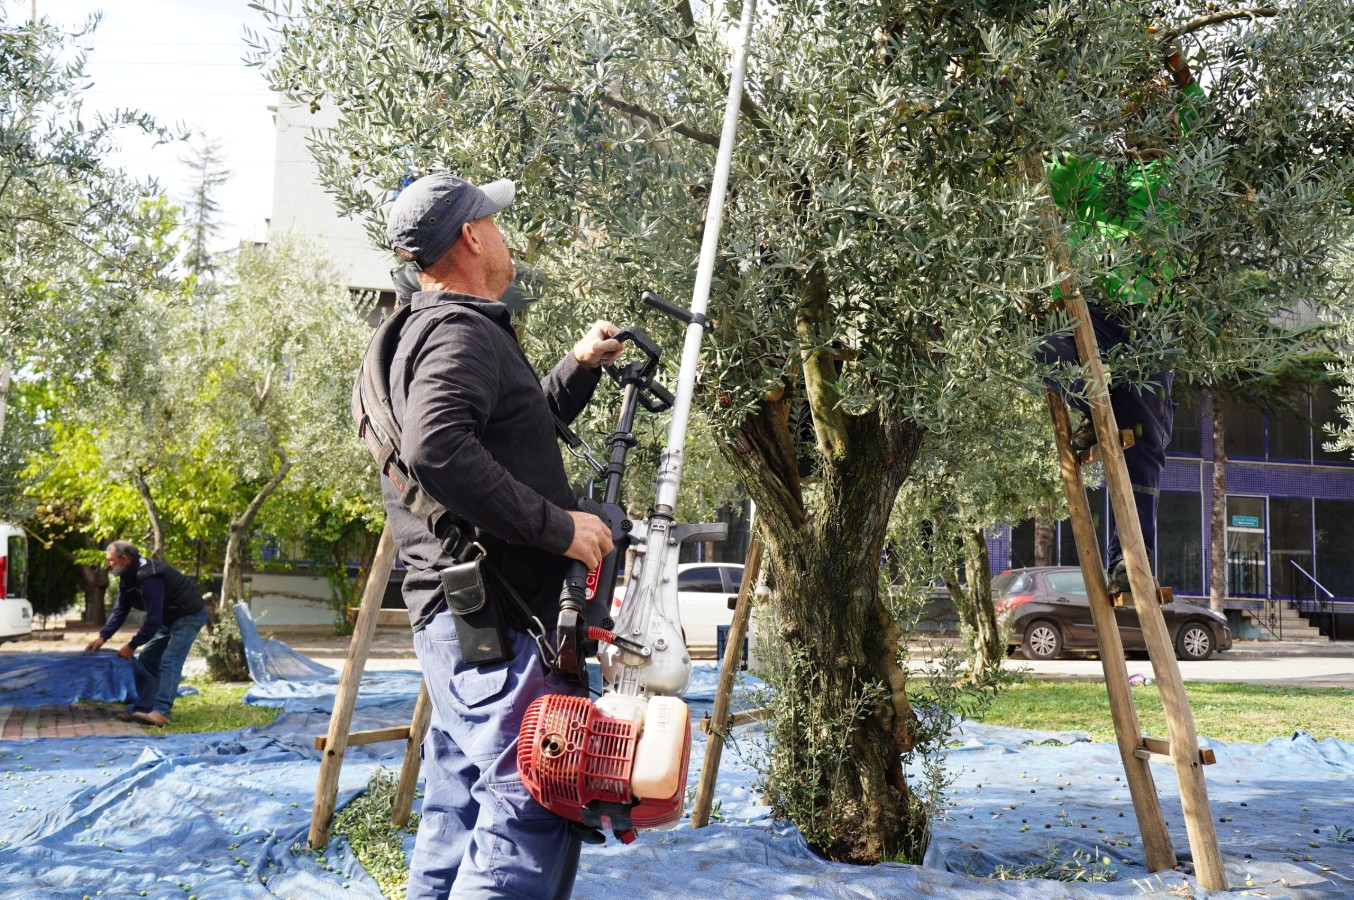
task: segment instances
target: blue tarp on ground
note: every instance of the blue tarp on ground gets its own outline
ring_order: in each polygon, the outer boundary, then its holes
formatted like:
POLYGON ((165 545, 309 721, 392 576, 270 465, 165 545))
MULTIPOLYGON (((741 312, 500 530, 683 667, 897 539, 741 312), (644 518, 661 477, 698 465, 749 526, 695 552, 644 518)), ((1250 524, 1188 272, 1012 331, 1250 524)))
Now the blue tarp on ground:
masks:
MULTIPOLYGON (((379 897, 379 892, 340 838, 320 858, 303 850, 319 763, 312 738, 326 731, 333 687, 321 673, 315 680, 272 679, 288 685, 283 714, 268 728, 210 735, 0 741, 0 897, 49 898, 94 896, 205 897, 379 897)), ((586 900, 698 897, 896 898, 902 896, 1056 898, 1123 896, 1212 896, 1185 874, 1149 875, 1145 869, 1117 750, 1076 733, 1053 735, 969 724, 956 734, 948 758, 956 778, 949 818, 936 822, 927 867, 892 864, 863 868, 828 863, 812 854, 794 828, 773 821, 757 790, 758 729, 747 727, 724 753, 716 793, 719 817, 708 829, 644 833, 635 844, 586 848, 574 897, 586 900), (1047 881, 996 881, 973 877, 1079 851, 1113 870, 1109 883, 1065 885, 1047 881)), ((1325 899, 1354 896, 1354 846, 1340 829, 1354 829, 1354 744, 1299 735, 1258 745, 1213 743, 1219 762, 1207 770, 1210 798, 1234 895, 1325 899)), ((354 729, 408 723, 418 682, 417 673, 382 674, 371 683, 384 686, 385 700, 358 708, 354 729)), ((399 766, 399 743, 351 748, 341 779, 340 803, 356 795, 377 765, 399 766)), ((1176 848, 1187 862, 1188 847, 1171 767, 1152 767, 1176 848)), ((695 715, 709 709, 716 679, 714 665, 699 665, 689 698, 695 715)), ((689 784, 693 788, 705 750, 704 736, 696 733, 689 784)), ((11 656, 0 654, 0 684, 11 656)), ((257 643, 264 659, 279 648, 257 643)))
POLYGON ((49 705, 68 705, 83 701, 106 702, 133 702, 137 697, 131 661, 122 659, 112 650, 102 650, 94 653, 7 653, 0 656, 0 707, 32 708, 49 705))

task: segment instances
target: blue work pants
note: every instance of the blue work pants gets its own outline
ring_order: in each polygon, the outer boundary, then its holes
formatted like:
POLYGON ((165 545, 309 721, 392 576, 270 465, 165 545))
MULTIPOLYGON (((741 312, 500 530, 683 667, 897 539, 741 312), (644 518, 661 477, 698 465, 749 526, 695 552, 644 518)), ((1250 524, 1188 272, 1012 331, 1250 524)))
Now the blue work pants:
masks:
POLYGON ((162 624, 140 650, 133 668, 138 698, 132 710, 143 712, 158 711, 166 716, 170 715, 181 679, 183 666, 197 636, 208 620, 206 608, 198 612, 181 617, 168 624, 162 624))
POLYGON ((414 644, 432 704, 431 725, 422 746, 425 791, 408 884, 408 900, 428 898, 546 900, 571 896, 582 844, 565 819, 545 809, 530 796, 519 774, 516 759, 519 729, 526 710, 535 699, 548 694, 582 694, 543 666, 530 635, 511 630, 511 659, 501 663, 477 666, 463 662, 452 615, 443 611, 414 636, 414 644))
MULTIPOLYGON (((1133 492, 1146 552, 1155 566, 1158 510, 1161 478, 1172 433, 1175 404, 1171 397, 1173 374, 1163 369, 1150 375, 1140 388, 1127 385, 1124 378, 1111 377, 1110 400, 1118 427, 1134 431, 1134 445, 1124 451, 1125 464, 1133 492)), ((1049 365, 1078 365, 1079 357, 1073 335, 1058 335, 1045 338, 1038 354, 1040 361, 1049 365)), ((1095 334, 1102 356, 1108 356, 1111 349, 1129 342, 1129 334, 1117 320, 1103 316, 1092 306, 1090 313, 1095 334)), ((1106 552, 1107 568, 1112 569, 1124 558, 1111 504, 1110 516, 1111 532, 1106 552)), ((1078 381, 1070 385, 1069 406, 1088 415, 1089 403, 1077 394, 1084 394, 1084 382, 1078 381)), ((1050 380, 1049 386, 1062 391, 1061 386, 1050 380)))

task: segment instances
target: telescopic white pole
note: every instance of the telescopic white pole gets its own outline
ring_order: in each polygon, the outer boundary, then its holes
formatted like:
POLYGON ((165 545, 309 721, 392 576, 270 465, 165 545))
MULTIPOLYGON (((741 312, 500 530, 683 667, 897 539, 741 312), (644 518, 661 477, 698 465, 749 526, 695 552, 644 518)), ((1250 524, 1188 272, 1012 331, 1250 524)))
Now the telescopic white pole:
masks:
POLYGON ((733 56, 731 77, 722 130, 707 211, 703 238, 690 309, 694 319, 686 330, 668 437, 658 476, 655 510, 660 515, 671 515, 676 505, 683 465, 685 440, 697 372, 701 342, 720 233, 728 179, 731 167, 756 4, 755 0, 745 0, 740 25, 740 37, 733 56))

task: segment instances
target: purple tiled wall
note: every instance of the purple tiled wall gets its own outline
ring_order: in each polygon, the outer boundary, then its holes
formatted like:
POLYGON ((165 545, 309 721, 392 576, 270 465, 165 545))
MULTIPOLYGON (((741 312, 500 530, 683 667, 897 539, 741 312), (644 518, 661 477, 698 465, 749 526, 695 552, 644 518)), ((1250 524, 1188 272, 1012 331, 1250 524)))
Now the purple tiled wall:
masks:
MULTIPOLYGON (((1243 495, 1328 500, 1354 501, 1354 466, 1346 464, 1310 464, 1271 462, 1254 460, 1229 460, 1227 467, 1227 492, 1233 496, 1243 495)), ((1205 555, 1210 544, 1213 464, 1212 403, 1210 395, 1203 395, 1198 406, 1200 450, 1199 456, 1173 455, 1168 458, 1161 485, 1162 492, 1193 494, 1200 497, 1203 505, 1201 547, 1205 555)), ((1011 556, 1011 527, 1004 526, 989 532, 989 551, 993 573, 1009 568, 1011 556)), ((1100 537, 1102 545, 1106 537, 1102 526, 1100 537)), ((1099 511, 1103 527, 1105 518, 1103 509, 1099 511)))

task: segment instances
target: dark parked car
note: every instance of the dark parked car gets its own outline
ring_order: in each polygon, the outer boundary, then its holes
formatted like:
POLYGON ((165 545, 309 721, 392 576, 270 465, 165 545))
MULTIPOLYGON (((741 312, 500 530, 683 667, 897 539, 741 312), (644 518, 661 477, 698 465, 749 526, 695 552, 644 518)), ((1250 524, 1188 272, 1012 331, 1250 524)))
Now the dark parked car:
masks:
MULTIPOLYGON (((1097 650, 1098 646, 1082 572, 1079 567, 1031 567, 1006 571, 992 579, 992 595, 1000 620, 1011 627, 1010 644, 1021 648, 1026 657, 1032 659, 1053 659, 1066 650, 1097 650)), ((1162 605, 1162 611, 1177 657, 1183 660, 1203 660, 1232 646, 1232 635, 1225 616, 1199 605, 1178 599, 1162 605)), ((1114 609, 1125 650, 1145 650, 1146 646, 1136 610, 1131 603, 1114 609)))

